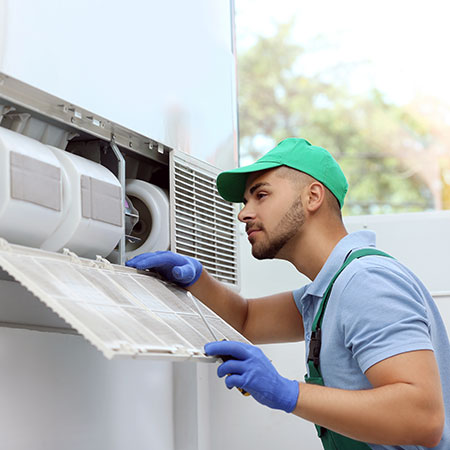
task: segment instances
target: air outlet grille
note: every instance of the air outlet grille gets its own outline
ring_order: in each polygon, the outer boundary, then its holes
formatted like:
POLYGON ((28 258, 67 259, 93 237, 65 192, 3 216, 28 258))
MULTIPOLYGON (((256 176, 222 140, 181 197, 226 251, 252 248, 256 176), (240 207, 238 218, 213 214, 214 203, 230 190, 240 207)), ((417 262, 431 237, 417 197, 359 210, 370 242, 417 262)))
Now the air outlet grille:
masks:
POLYGON ((210 274, 220 281, 235 285, 239 285, 236 214, 236 209, 234 205, 222 199, 217 191, 215 181, 219 170, 186 154, 171 151, 171 185, 170 189, 171 209, 171 247, 173 251, 199 259, 210 274))

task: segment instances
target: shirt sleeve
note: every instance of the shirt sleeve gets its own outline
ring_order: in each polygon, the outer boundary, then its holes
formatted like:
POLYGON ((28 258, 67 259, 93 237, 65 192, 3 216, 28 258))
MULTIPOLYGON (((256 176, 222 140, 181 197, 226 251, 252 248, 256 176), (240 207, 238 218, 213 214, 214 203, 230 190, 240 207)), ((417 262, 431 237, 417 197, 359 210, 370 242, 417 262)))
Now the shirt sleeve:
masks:
POLYGON ((433 350, 430 336, 429 323, 425 305, 415 280, 410 278, 404 273, 384 267, 365 267, 354 274, 344 288, 342 292, 340 314, 340 322, 344 332, 345 346, 349 348, 363 372, 375 364, 385 359, 401 353, 418 350, 433 350))
POLYGON ((308 283, 307 285, 303 286, 300 288, 293 291, 293 297, 296 305, 301 315, 303 316, 303 301, 304 295, 309 285, 308 283))

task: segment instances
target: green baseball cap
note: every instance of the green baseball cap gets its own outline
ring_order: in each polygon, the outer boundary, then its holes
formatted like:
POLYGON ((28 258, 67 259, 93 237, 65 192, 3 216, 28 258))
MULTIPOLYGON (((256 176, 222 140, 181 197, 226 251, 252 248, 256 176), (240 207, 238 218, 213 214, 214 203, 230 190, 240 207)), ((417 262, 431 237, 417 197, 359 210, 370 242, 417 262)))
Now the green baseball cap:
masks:
POLYGON ((250 173, 256 172, 281 166, 287 166, 305 173, 319 181, 329 189, 337 199, 342 209, 348 188, 348 184, 344 174, 336 161, 326 149, 311 145, 307 140, 298 138, 287 138, 279 143, 276 147, 271 150, 253 164, 220 173, 217 178, 217 188, 221 196, 226 200, 232 202, 242 202, 245 190, 247 179, 250 173))

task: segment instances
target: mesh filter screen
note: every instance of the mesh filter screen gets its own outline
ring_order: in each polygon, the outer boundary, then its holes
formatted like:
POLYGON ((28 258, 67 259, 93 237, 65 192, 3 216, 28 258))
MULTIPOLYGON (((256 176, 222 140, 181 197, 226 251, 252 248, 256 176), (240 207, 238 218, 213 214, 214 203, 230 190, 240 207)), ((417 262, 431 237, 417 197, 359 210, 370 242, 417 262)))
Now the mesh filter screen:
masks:
MULTIPOLYGON (((209 360, 203 353, 204 344, 214 340, 200 316, 192 298, 182 289, 151 276, 126 267, 113 265, 104 260, 98 262, 77 257, 73 254, 64 255, 8 244, 4 240, 0 246, 0 266, 95 346, 109 359, 117 355, 135 357, 139 356, 156 357, 164 356, 175 359, 209 360)), ((206 306, 200 303, 201 310, 218 337, 246 342, 244 338, 206 306)))

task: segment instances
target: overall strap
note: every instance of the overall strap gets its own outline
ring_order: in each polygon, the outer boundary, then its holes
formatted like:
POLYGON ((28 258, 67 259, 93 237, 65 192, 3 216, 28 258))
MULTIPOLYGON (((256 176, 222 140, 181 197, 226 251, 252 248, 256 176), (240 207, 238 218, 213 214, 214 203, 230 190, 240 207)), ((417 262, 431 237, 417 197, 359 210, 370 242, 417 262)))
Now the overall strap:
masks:
POLYGON ((364 248, 353 252, 347 257, 344 263, 336 273, 331 280, 322 298, 322 300, 312 325, 310 347, 309 345, 308 364, 310 375, 312 378, 321 377, 320 368, 321 329, 323 319, 332 288, 336 280, 343 270, 354 260, 368 255, 382 256, 391 258, 393 257, 384 252, 374 248, 364 248))

